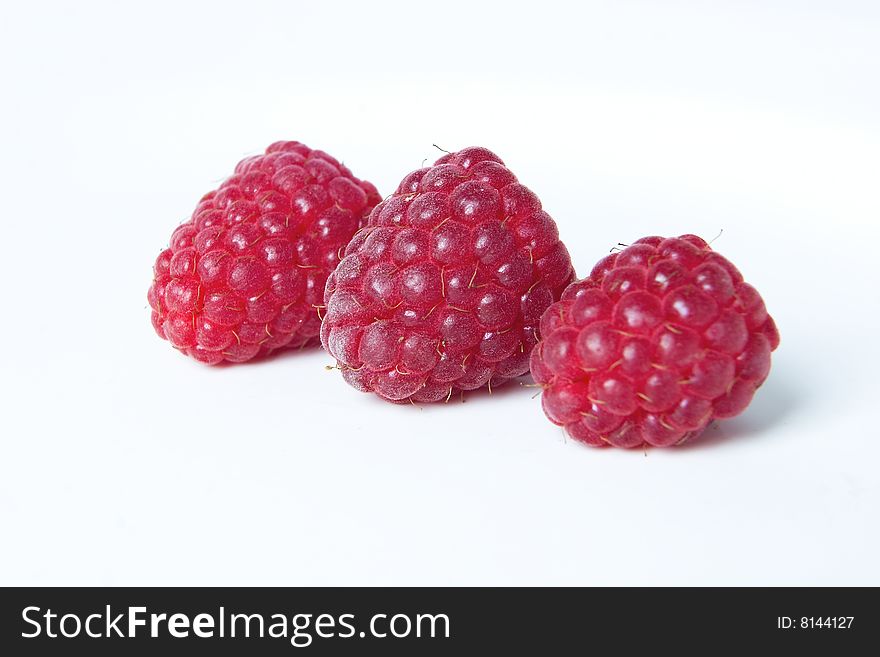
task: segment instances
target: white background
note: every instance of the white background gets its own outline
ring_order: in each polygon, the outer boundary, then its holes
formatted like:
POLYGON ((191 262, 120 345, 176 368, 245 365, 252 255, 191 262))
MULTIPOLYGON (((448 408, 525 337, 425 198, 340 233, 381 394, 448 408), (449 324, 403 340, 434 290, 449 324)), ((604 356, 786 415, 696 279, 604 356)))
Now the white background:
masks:
POLYGON ((0 20, 2 232, 0 534, 0 584, 561 584, 880 584, 877 247, 880 234, 880 8, 873 2, 445 2, 14 3, 0 20), (583 275, 613 245, 649 234, 723 236, 714 243, 761 292, 783 335, 770 378, 744 416, 720 424, 690 448, 645 451, 593 450, 572 442, 545 419, 531 389, 516 387, 446 405, 418 408, 389 405, 346 386, 324 352, 294 353, 245 367, 207 368, 183 357, 153 334, 145 301, 153 261, 175 227, 241 158, 279 139, 297 139, 338 156, 387 195, 405 173, 438 156, 432 142, 452 151, 471 144, 490 147, 544 200, 583 275))

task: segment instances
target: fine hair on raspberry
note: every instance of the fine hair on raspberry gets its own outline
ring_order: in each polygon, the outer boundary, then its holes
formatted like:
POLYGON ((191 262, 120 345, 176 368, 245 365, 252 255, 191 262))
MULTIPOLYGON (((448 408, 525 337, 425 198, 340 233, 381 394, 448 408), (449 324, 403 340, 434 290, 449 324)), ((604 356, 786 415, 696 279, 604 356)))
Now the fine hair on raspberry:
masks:
POLYGON ((713 420, 732 417, 744 411, 770 372, 771 353, 779 345, 779 333, 758 291, 745 281, 737 268, 696 235, 684 235, 677 238, 646 237, 601 260, 586 279, 573 283, 541 318, 541 340, 531 355, 531 372, 542 389, 542 405, 550 421, 563 426, 571 437, 593 446, 639 447, 676 445, 699 435, 713 420))
POLYGON ((557 227, 535 194, 519 182, 498 156, 483 147, 473 147, 443 156, 433 165, 408 174, 393 194, 373 209, 366 227, 351 241, 337 270, 329 277, 325 294, 326 314, 321 330, 322 343, 337 362, 346 381, 361 391, 372 392, 389 401, 433 402, 448 399, 455 391, 497 386, 528 371, 530 352, 536 343, 540 316, 574 278, 568 251, 559 239, 557 227))
POLYGON ((320 331, 320 309, 327 277, 338 264, 344 248, 381 198, 372 184, 355 178, 349 169, 328 154, 292 140, 270 144, 265 153, 242 160, 231 175, 217 189, 204 195, 190 218, 173 232, 169 245, 155 260, 153 281, 148 293, 152 322, 157 333, 182 352, 206 364, 243 362, 285 347, 300 347, 315 341, 320 331))

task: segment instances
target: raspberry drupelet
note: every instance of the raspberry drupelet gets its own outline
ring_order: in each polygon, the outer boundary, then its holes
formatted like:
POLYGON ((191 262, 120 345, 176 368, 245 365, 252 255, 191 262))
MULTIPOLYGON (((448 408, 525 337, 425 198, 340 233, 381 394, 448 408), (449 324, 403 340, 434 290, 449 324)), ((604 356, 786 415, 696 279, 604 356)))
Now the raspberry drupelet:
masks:
POLYGON ((744 280, 737 268, 693 234, 675 238, 647 237, 600 261, 586 279, 573 283, 541 318, 541 339, 531 356, 531 374, 543 388, 542 403, 548 418, 576 439, 592 446, 640 447, 677 445, 700 434, 712 420, 736 416, 748 406, 755 392, 769 374, 772 351, 779 345, 779 333, 758 292, 744 280))
POLYGON ((207 364, 243 362, 285 347, 300 347, 316 339, 319 333, 323 293, 327 277, 338 264, 342 251, 381 198, 372 184, 355 178, 349 170, 330 155, 295 141, 275 142, 262 154, 241 160, 231 177, 201 199, 190 219, 173 232, 169 247, 160 253, 155 263, 153 281, 148 293, 153 326, 160 337, 169 340, 175 348, 207 364))
POLYGON ((522 185, 497 156, 484 148, 472 147, 441 157, 433 166, 407 174, 394 194, 375 207, 366 226, 348 245, 344 259, 328 280, 325 296, 326 314, 321 330, 322 344, 337 361, 345 380, 356 388, 391 401, 435 402, 450 398, 454 391, 496 386, 526 373, 541 314, 574 278, 567 248, 559 241, 557 227, 534 193, 522 185))

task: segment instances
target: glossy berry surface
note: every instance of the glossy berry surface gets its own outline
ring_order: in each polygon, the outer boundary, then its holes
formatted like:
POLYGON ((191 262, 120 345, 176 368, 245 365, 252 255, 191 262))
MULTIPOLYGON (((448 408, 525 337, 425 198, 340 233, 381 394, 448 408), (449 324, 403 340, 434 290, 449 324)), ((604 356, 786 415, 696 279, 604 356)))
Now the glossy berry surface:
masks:
POLYGON ((373 184, 355 178, 348 169, 331 156, 295 141, 273 143, 264 154, 241 160, 231 177, 201 199, 191 218, 173 232, 169 247, 158 255, 148 296, 155 331, 182 352, 208 364, 243 362, 280 348, 303 346, 318 337, 320 326, 319 310, 327 277, 337 265, 343 250, 380 198, 373 184))
POLYGON ((586 279, 573 283, 541 317, 541 341, 531 355, 531 374, 543 388, 542 403, 549 420, 565 428, 571 437, 593 446, 638 447, 644 445, 671 446, 699 435, 713 419, 734 417, 745 409, 770 372, 771 352, 779 345, 779 334, 759 293, 747 283, 734 265, 714 251, 700 237, 686 235, 676 238, 647 237, 600 261, 586 279))
POLYGON ((373 392, 390 401, 432 402, 448 399, 455 391, 497 386, 528 371, 529 354, 536 343, 540 316, 574 278, 569 254, 559 239, 557 228, 535 194, 522 185, 497 156, 483 148, 474 147, 441 157, 433 166, 407 174, 394 194, 375 207, 365 228, 352 240, 340 265, 329 278, 325 295, 326 315, 321 330, 322 344, 337 361, 346 381, 361 391, 373 392))

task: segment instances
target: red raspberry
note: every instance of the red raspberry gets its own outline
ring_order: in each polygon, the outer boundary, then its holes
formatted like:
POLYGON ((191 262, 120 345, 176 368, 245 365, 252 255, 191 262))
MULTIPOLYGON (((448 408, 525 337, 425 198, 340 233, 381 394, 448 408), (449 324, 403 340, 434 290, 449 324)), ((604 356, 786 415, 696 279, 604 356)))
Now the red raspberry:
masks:
POLYGON ((321 307, 327 275, 337 266, 342 250, 381 198, 372 184, 356 179, 347 168, 325 153, 294 141, 273 143, 264 154, 241 160, 232 176, 202 198, 191 218, 173 232, 169 247, 158 256, 148 297, 155 331, 181 351, 205 363, 243 362, 283 347, 300 347, 318 336, 321 321, 316 308, 321 307))
POLYGON ((746 282, 735 266, 711 249, 700 237, 686 235, 676 238, 647 237, 600 261, 587 279, 573 283, 544 314, 540 324, 542 339, 531 355, 531 373, 543 389, 542 405, 551 422, 564 426, 572 437, 593 446, 637 447, 642 445, 669 446, 698 435, 713 419, 733 417, 744 410, 770 371, 771 353, 779 344, 779 334, 758 292, 746 282))
POLYGON ((407 174, 394 194, 374 208, 366 228, 352 240, 338 269, 329 277, 325 296, 326 314, 321 330, 322 345, 336 358, 346 380, 358 390, 371 391, 388 400, 430 402, 446 399, 455 391, 497 386, 528 371, 528 357, 537 340, 536 331, 541 315, 574 277, 568 253, 558 237, 557 227, 533 192, 521 185, 496 155, 483 148, 469 148, 442 157, 432 166, 407 174))

